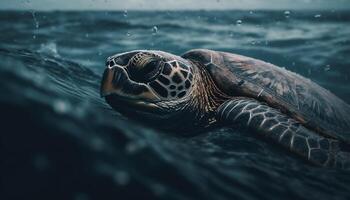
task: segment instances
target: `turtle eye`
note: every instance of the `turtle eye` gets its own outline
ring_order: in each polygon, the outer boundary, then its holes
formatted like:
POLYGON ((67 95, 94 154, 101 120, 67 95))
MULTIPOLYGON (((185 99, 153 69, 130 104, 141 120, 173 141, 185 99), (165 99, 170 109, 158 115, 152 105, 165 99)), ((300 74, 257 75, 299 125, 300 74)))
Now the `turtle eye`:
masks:
POLYGON ((130 73, 130 78, 131 78, 136 81, 146 83, 150 82, 155 79, 156 79, 158 75, 159 75, 162 67, 162 61, 159 59, 150 59, 150 60, 141 65, 131 65, 128 69, 130 73))
POLYGON ((157 61, 155 60, 153 61, 151 61, 146 64, 142 69, 142 73, 144 73, 146 75, 151 75, 154 73, 152 72, 158 71, 159 67, 158 69, 160 63, 161 62, 157 60, 157 61))

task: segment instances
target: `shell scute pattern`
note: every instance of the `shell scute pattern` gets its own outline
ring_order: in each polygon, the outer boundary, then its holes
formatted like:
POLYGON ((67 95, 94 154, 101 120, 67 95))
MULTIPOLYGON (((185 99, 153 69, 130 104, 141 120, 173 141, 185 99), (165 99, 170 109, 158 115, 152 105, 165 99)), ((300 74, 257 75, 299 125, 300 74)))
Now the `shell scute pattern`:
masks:
POLYGON ((205 65, 221 88, 229 93, 235 91, 240 95, 256 98, 262 100, 270 105, 286 111, 299 121, 307 126, 321 132, 323 134, 338 138, 350 142, 350 106, 330 92, 310 80, 295 73, 266 62, 243 56, 229 53, 206 50, 193 50, 183 56, 186 58, 197 59, 205 65), (224 77, 232 77, 230 82, 224 77), (237 84, 243 80, 242 84, 237 84), (212 72, 219 72, 220 74, 212 72))
POLYGON ((330 92, 310 80, 295 73, 263 61, 231 53, 214 51, 206 49, 197 49, 189 51, 182 55, 183 58, 189 59, 203 64, 213 78, 218 87, 225 93, 234 97, 241 96, 255 98, 281 110, 288 115, 309 128, 328 136, 340 139, 344 141, 350 142, 350 106, 330 92))

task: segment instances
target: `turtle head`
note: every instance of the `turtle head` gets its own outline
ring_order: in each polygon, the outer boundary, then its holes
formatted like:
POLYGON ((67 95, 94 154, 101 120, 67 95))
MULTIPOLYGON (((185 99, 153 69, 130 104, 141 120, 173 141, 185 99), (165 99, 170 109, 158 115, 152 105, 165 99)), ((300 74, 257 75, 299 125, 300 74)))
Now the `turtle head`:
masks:
POLYGON ((138 50, 129 52, 117 54, 112 56, 107 59, 106 66, 102 80, 100 92, 110 106, 124 114, 137 118, 141 118, 143 121, 148 120, 155 122, 161 120, 165 121, 171 118, 180 118, 180 115, 188 103, 190 96, 193 83, 193 70, 190 62, 178 56, 159 51, 138 50))

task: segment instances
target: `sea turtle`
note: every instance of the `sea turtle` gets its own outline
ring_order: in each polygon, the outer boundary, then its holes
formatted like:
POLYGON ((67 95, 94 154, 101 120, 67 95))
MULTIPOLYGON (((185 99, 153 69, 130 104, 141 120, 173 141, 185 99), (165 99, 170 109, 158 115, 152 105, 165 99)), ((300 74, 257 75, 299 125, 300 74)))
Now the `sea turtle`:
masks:
POLYGON ((152 123, 160 127, 171 129, 195 129, 221 125, 244 126, 265 137, 285 147, 291 151, 318 165, 346 168, 350 165, 350 155, 347 149, 350 143, 350 106, 330 92, 308 79, 285 69, 263 61, 235 54, 204 49, 195 49, 187 52, 180 57, 166 52, 149 50, 138 50, 117 54, 108 58, 101 85, 101 94, 110 106, 128 116, 152 123))

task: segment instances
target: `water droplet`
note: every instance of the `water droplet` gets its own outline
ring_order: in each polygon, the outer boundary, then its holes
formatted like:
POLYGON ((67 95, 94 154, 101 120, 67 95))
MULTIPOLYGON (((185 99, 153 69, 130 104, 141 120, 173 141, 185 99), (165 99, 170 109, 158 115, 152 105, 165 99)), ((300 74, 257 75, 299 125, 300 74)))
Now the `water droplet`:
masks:
POLYGON ((330 71, 331 70, 330 65, 326 65, 324 69, 324 71, 330 71))
POLYGON ((284 11, 284 14, 286 18, 289 18, 290 16, 290 11, 286 10, 288 11, 284 11))
POLYGON ((237 27, 238 26, 242 25, 242 20, 237 20, 236 23, 237 27))
POLYGON ((57 100, 53 102, 53 108, 55 112, 62 114, 67 113, 70 109, 70 105, 66 102, 62 100, 57 100))
POLYGON ((115 172, 115 173, 113 177, 115 182, 118 184, 123 186, 128 184, 130 180, 129 174, 127 172, 123 171, 119 171, 115 172))
POLYGON ((91 145, 94 150, 99 151, 103 150, 105 146, 105 142, 100 138, 95 137, 97 138, 92 138, 91 141, 91 145))
POLYGON ((152 34, 155 35, 157 34, 158 30, 157 26, 154 26, 152 29, 152 34))
POLYGON ((129 154, 134 154, 138 152, 147 146, 146 145, 144 142, 139 141, 137 142, 130 142, 126 145, 125 149, 126 147, 126 152, 129 154))
POLYGON ((251 40, 251 44, 254 45, 256 44, 256 41, 253 40, 252 42, 251 40))
POLYGON ((100 51, 98 51, 98 55, 101 56, 102 56, 102 52, 100 51))
POLYGON ((321 16, 321 14, 317 14, 313 17, 318 18, 322 17, 321 16))
POLYGON ((254 14, 254 12, 252 11, 249 12, 250 14, 254 14))
POLYGON ((126 19, 128 15, 128 11, 126 10, 124 10, 123 15, 126 19))
POLYGON ((87 34, 86 32, 85 37, 88 38, 89 36, 88 32, 87 34))
POLYGON ((129 32, 127 32, 126 35, 127 37, 131 37, 133 35, 129 32))
POLYGON ((39 23, 37 19, 36 18, 35 12, 33 9, 31 12, 35 27, 37 30, 39 27, 39 23))
POLYGON ((33 35, 33 39, 36 39, 36 35, 33 35))

